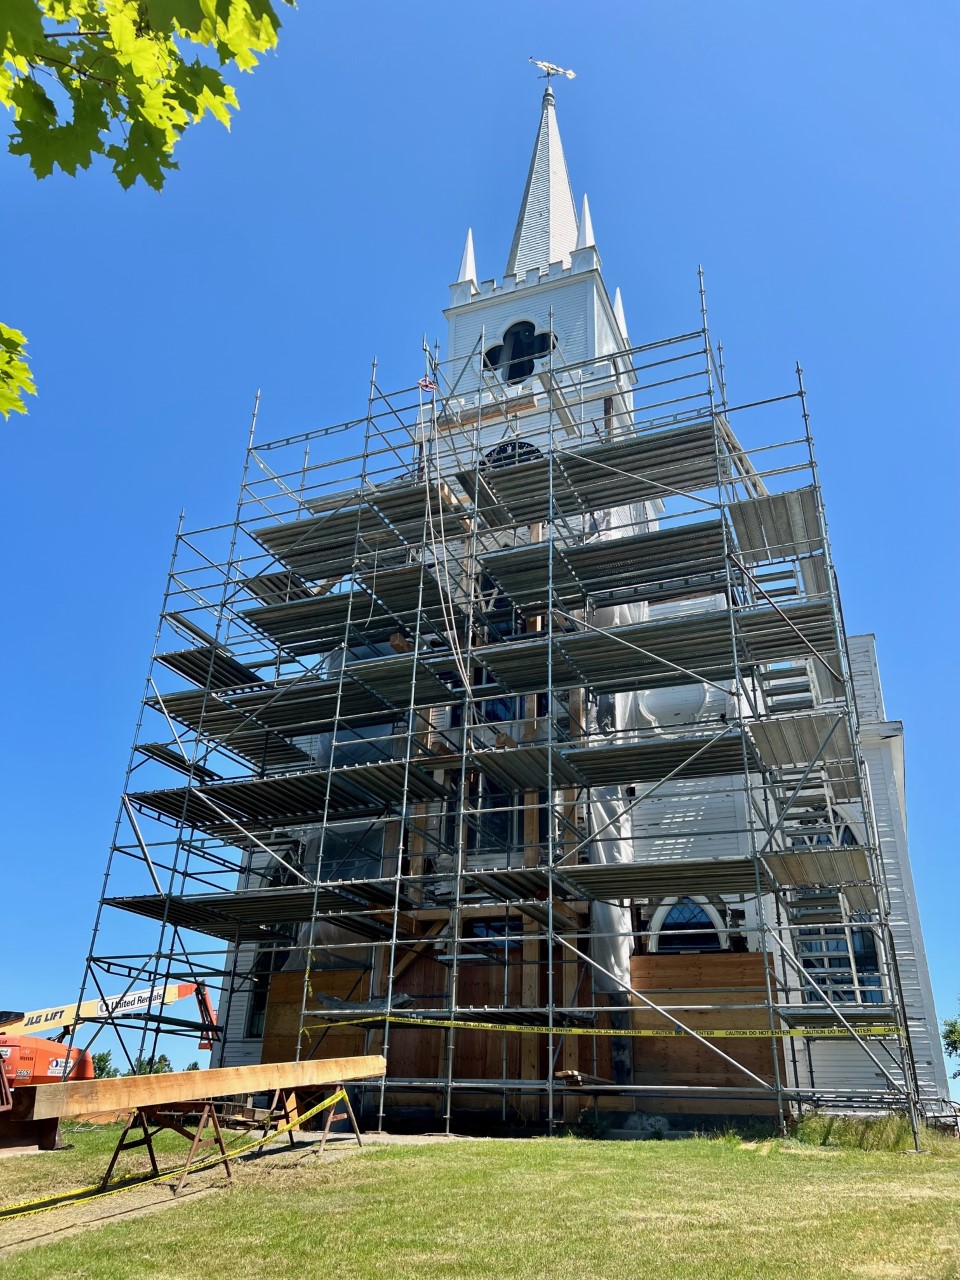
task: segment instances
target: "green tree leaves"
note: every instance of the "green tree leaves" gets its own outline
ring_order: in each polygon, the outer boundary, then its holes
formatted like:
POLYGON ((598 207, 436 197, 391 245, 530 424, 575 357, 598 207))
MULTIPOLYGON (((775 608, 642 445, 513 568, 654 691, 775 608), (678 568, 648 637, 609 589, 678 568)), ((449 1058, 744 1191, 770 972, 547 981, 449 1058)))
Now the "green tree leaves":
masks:
POLYGON ((24 400, 25 394, 36 394, 33 378, 24 353, 26 342, 24 335, 17 330, 0 323, 0 411, 7 420, 11 412, 26 413, 27 409, 24 400))
MULTIPOLYGON (((960 1016, 943 1020, 942 1033, 946 1056, 960 1059, 960 1016)), ((953 1072, 953 1078, 960 1078, 960 1069, 953 1072)))
POLYGON ((112 1064, 112 1055, 110 1049, 105 1051, 92 1053, 92 1058, 94 1069, 94 1077, 98 1079, 103 1078, 117 1078, 120 1074, 119 1069, 112 1064))
POLYGON ((147 1058, 139 1056, 135 1059, 132 1067, 122 1074, 126 1076, 169 1073, 173 1070, 172 1064, 167 1054, 161 1053, 154 1058, 147 1058))
MULTIPOLYGON (((39 180, 59 169, 72 176, 103 156, 125 190, 140 180, 159 192, 176 164, 172 154, 183 132, 209 114, 228 129, 238 102, 234 86, 224 77, 230 71, 252 71, 261 55, 275 47, 281 22, 270 0, 0 0, 0 104, 12 113, 14 127, 8 148, 14 155, 25 157, 39 180)), ((0 413, 26 412, 24 396, 36 392, 22 350, 26 339, 16 330, 0 326, 0 413)))
POLYGON ((280 21, 269 0, 4 0, 0 31, 0 102, 12 111, 15 127, 9 150, 28 158, 38 179, 59 167, 71 174, 89 166, 96 155, 107 157, 120 184, 127 188, 140 179, 159 191, 169 171, 176 167, 172 151, 185 130, 209 113, 229 128, 231 112, 238 107, 235 89, 224 77, 225 67, 250 72, 262 54, 276 45, 280 21))

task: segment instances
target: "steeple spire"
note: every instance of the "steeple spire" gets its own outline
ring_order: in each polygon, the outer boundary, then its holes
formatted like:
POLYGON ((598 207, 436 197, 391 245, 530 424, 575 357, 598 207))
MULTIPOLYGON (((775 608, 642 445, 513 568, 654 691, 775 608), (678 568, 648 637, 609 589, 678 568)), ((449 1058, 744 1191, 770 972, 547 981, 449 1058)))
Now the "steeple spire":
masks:
POLYGON ((523 275, 532 267, 546 267, 550 262, 567 261, 577 244, 578 224, 575 206, 556 118, 554 96, 548 82, 542 101, 541 119, 513 241, 505 273, 523 275))

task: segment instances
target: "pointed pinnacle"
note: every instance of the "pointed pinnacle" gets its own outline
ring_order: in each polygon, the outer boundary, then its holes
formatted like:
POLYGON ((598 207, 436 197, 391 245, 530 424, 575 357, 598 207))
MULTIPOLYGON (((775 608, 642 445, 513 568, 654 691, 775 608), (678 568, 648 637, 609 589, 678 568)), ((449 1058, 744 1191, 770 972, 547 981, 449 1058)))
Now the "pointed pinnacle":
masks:
POLYGON ((472 231, 469 227, 467 234, 458 276, 457 283, 470 282, 476 284, 477 278, 472 231))
POLYGON ((629 345, 629 341, 627 327, 621 294, 619 287, 617 287, 613 303, 613 311, 619 327, 625 344, 629 345))
POLYGON ((583 199, 576 245, 577 250, 596 246, 588 199, 585 192, 583 199))

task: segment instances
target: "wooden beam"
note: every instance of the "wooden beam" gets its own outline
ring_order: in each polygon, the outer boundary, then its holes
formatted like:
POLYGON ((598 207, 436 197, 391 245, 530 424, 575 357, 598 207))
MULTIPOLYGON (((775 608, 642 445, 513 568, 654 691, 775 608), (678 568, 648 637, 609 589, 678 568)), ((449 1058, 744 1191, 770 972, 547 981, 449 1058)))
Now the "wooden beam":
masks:
MULTIPOLYGON (((579 962, 568 954, 560 957, 561 981, 561 997, 563 1005, 568 1008, 574 1005, 577 993, 579 974, 579 962)), ((565 1036, 562 1042, 560 1058, 563 1069, 556 1073, 558 1077, 563 1078, 577 1074, 579 1063, 579 1036, 565 1036)), ((563 1096, 562 1106, 564 1123, 568 1125, 575 1124, 579 1115, 581 1100, 573 1094, 563 1096)), ((576 943, 576 935, 567 940, 576 943)))
POLYGON ((239 1094, 310 1089, 333 1083, 385 1076, 387 1063, 381 1054, 262 1064, 206 1070, 90 1080, 36 1086, 31 1113, 23 1119, 67 1118, 100 1112, 117 1112, 169 1103, 239 1094))
MULTIPOLYGON (((539 1007, 541 1002, 540 994, 541 980, 541 945, 535 936, 542 928, 539 922, 524 917, 523 924, 521 987, 521 1004, 527 1007, 539 1007)), ((535 866, 539 863, 539 792, 524 792, 523 828, 524 832, 524 865, 535 866)), ((520 1079, 534 1080, 539 1078, 540 1038, 535 1035, 520 1035, 520 1079)), ((519 1110, 526 1120, 537 1123, 540 1117, 540 1097, 534 1094, 522 1093, 519 1100, 519 1110)))

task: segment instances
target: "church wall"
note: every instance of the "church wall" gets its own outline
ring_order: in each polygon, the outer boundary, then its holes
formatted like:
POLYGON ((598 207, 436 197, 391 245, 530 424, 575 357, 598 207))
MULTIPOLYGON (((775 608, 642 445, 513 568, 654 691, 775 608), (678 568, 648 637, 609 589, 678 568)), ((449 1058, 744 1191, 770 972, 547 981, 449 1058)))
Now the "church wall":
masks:
MULTIPOLYGON (((248 1013, 250 1002, 250 992, 248 987, 243 987, 234 992, 228 1013, 226 1007, 226 997, 222 1001, 217 1013, 217 1020, 225 1039, 214 1053, 211 1066, 235 1066, 257 1064, 262 1060, 262 1039, 246 1037, 248 1013)), ((252 945, 242 945, 237 960, 237 974, 247 972, 253 964, 256 948, 252 945)))
MULTIPOLYGON (((868 1091, 887 1092, 891 1087, 883 1074, 859 1045, 853 1041, 811 1040, 805 1049, 803 1041, 797 1041, 798 1082, 800 1086, 843 1092, 850 1089, 868 1091), (813 1069, 811 1081, 811 1063, 813 1069)), ((881 1046, 881 1042, 868 1042, 874 1054, 897 1080, 901 1078, 896 1063, 881 1046)))
MULTIPOLYGON (((694 1031, 721 1029, 762 1031, 770 1026, 766 1008, 745 1009, 726 1006, 762 1004, 765 999, 764 957, 759 954, 727 953, 634 956, 631 961, 631 985, 656 1002, 668 1004, 710 1004, 711 1009, 678 1011, 677 1016, 694 1031)), ((690 1036, 679 1035, 674 1037, 638 1037, 634 1042, 634 1078, 637 1085, 730 1088, 755 1087, 755 1081, 703 1043, 690 1036)), ((646 1099, 639 1096, 636 1109, 659 1112, 776 1114, 775 1101, 762 1098, 726 1099, 688 1097, 646 1099)), ((752 1039, 731 1038, 713 1042, 728 1056, 768 1084, 774 1083, 774 1053, 778 1056, 782 1075, 784 1065, 782 1043, 763 1037, 752 1039)), ((666 1024, 663 1016, 652 1012, 632 1012, 631 1022, 634 1029, 662 1030, 666 1024)))
POLYGON ((882 725, 863 728, 864 753, 870 778, 881 849, 890 894, 890 920, 918 1076, 923 1093, 939 1097, 948 1097, 949 1090, 924 949, 912 873, 909 863, 902 811, 899 806, 890 739, 884 739, 882 725))
POLYGON ((848 651, 858 713, 861 722, 867 723, 887 720, 876 652, 875 637, 871 634, 848 636, 848 651))
POLYGON ((742 779, 717 777, 666 784, 651 796, 637 804, 632 812, 632 829, 635 842, 635 856, 638 861, 660 861, 678 858, 700 858, 744 855, 749 851, 745 825, 745 801, 742 779))
MULTIPOLYGON (((493 294, 489 300, 475 300, 466 311, 451 311, 448 339, 448 359, 455 362, 445 373, 451 383, 457 381, 458 362, 469 358, 482 331, 486 348, 499 343, 506 327, 519 320, 531 320, 539 332, 550 330, 552 309, 552 329, 558 340, 557 359, 564 363, 586 359, 590 355, 597 280, 589 273, 571 276, 569 272, 554 283, 541 277, 539 283, 493 294)), ((458 385, 458 393, 466 394, 476 391, 477 381, 466 375, 458 385)))
POLYGON ((870 782, 882 857, 890 895, 891 925, 906 1008, 908 1025, 921 1091, 929 1097, 948 1097, 949 1089, 925 951, 907 841, 902 724, 886 720, 873 635, 849 637, 849 648, 861 728, 861 736, 870 782))
POLYGON ((620 334, 611 320, 609 312, 601 293, 597 291, 594 297, 594 316, 593 321, 595 329, 596 341, 595 349, 598 354, 608 354, 623 349, 623 341, 620 334))

